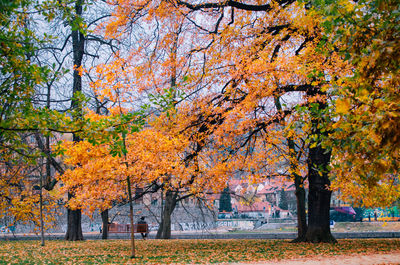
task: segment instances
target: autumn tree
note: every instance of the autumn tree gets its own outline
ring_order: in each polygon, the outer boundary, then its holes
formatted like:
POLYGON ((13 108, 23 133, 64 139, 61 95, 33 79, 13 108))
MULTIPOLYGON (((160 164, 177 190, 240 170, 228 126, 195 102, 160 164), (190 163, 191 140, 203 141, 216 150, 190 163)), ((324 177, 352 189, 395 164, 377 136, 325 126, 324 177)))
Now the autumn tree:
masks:
POLYGON ((159 91, 169 84, 180 58, 185 62, 191 62, 179 84, 188 96, 186 101, 177 102, 180 117, 175 125, 188 135, 192 145, 184 160, 194 162, 207 151, 213 166, 207 173, 219 177, 219 181, 228 179, 229 174, 241 174, 251 182, 268 177, 280 176, 286 161, 290 161, 287 172, 295 181, 299 204, 299 240, 335 242, 329 230, 330 184, 328 176, 330 160, 330 148, 321 144, 329 136, 327 131, 321 128, 331 121, 328 103, 330 73, 335 69, 344 69, 341 59, 334 51, 328 55, 315 52, 320 49, 322 33, 319 27, 320 17, 308 7, 294 1, 281 1, 269 3, 252 2, 244 3, 234 1, 197 3, 181 1, 168 1, 133 2, 118 1, 113 18, 107 26, 108 32, 122 36, 126 28, 141 20, 147 22, 146 27, 161 29, 165 37, 155 38, 155 42, 146 39, 128 60, 133 60, 137 65, 132 72, 137 86, 143 89, 155 88, 159 91), (185 32, 190 32, 191 40, 180 46, 190 60, 179 57, 158 55, 170 46, 175 32, 184 21, 185 32), (309 201, 309 228, 305 223, 305 211, 304 172, 308 172, 310 194, 309 201), (147 47, 151 47, 147 59, 137 55, 147 47), (285 153, 281 145, 287 145, 285 153), (307 169, 304 162, 307 156, 307 169))
POLYGON ((335 95, 336 121, 332 126, 334 140, 329 143, 333 145, 334 166, 332 174, 335 189, 340 189, 343 199, 369 207, 390 205, 399 198, 398 166, 399 154, 398 134, 399 126, 399 98, 398 94, 399 82, 399 40, 398 36, 399 28, 398 17, 399 3, 395 1, 346 1, 339 3, 327 1, 316 1, 315 5, 319 7, 325 18, 324 27, 330 50, 337 49, 352 67, 352 73, 343 74, 339 71, 335 73, 337 79, 332 82, 335 95))
MULTIPOLYGON (((52 34, 56 36, 35 58, 43 65, 48 65, 52 75, 39 90, 36 101, 39 106, 45 102, 47 107, 68 112, 74 127, 67 130, 60 130, 60 133, 73 133, 73 138, 78 142, 81 138, 78 134, 85 129, 86 124, 83 118, 83 109, 87 101, 89 105, 96 105, 92 108, 101 109, 102 103, 95 97, 90 98, 94 93, 87 84, 94 79, 88 69, 94 64, 107 60, 109 55, 116 51, 118 47, 114 45, 113 40, 104 40, 95 30, 102 20, 109 16, 106 3, 99 1, 78 1, 47 1, 42 4, 49 12, 49 16, 53 17, 53 21, 45 21, 50 29, 42 34, 52 34), (51 100, 42 96, 51 94, 51 100)), ((79 210, 75 211, 68 210, 68 222, 66 240, 82 240, 81 217, 79 210)), ((64 174, 53 162, 49 157, 54 156, 49 144, 48 136, 46 136, 42 151, 48 156, 49 162, 59 173, 64 174)), ((46 180, 47 188, 54 187, 57 181, 53 176, 46 180)), ((39 147, 41 139, 37 137, 39 147)))
MULTIPOLYGON (((209 3, 193 4, 185 2, 177 1, 177 5, 193 11, 214 13, 222 22, 227 8, 233 15, 226 20, 225 24, 221 22, 214 25, 221 26, 221 37, 216 50, 221 56, 215 55, 211 58, 218 58, 231 59, 230 63, 236 67, 231 70, 237 78, 235 87, 241 90, 225 89, 232 95, 235 90, 235 96, 242 95, 241 101, 235 109, 236 121, 244 120, 244 114, 238 118, 238 113, 251 113, 257 107, 261 110, 267 110, 254 105, 255 100, 263 100, 268 103, 267 98, 279 97, 291 92, 303 97, 304 101, 294 104, 289 108, 283 108, 277 112, 272 109, 266 116, 260 115, 256 123, 252 127, 247 124, 247 131, 251 130, 249 135, 254 136, 266 129, 271 135, 271 128, 277 123, 283 122, 296 111, 295 104, 297 108, 309 107, 309 124, 301 129, 311 135, 311 147, 308 153, 309 161, 308 175, 311 193, 309 199, 309 225, 306 236, 302 235, 307 241, 333 241, 329 228, 330 191, 325 187, 330 183, 326 172, 322 177, 318 174, 325 171, 330 162, 330 157, 320 160, 318 154, 323 154, 324 150, 320 143, 321 135, 317 128, 326 120, 319 118, 323 109, 317 106, 325 106, 326 98, 321 90, 325 79, 314 75, 318 72, 316 66, 326 59, 319 57, 313 57, 312 53, 316 47, 320 33, 316 25, 317 21, 310 19, 306 10, 299 6, 299 12, 296 18, 286 13, 290 6, 295 9, 296 3, 285 1, 273 4, 244 4, 232 1, 221 3, 209 3), (252 18, 256 21, 249 29, 249 34, 243 26, 235 31, 233 26, 222 28, 222 25, 237 25, 252 18), (238 40, 247 40, 246 49, 250 54, 230 44, 238 40), (263 23, 257 24, 261 19, 258 12, 269 12, 276 21, 268 21, 268 15, 263 23), (293 65, 299 65, 303 72, 292 71, 297 67, 293 65), (254 34, 255 28, 259 25, 258 34, 254 34), (283 71, 287 75, 284 77, 280 76, 283 71), (294 47, 290 54, 289 47, 294 47), (282 56, 284 51, 286 49, 286 56, 282 56), (258 78, 263 74, 263 79, 258 78), (219 8, 219 12, 214 11, 219 8), (232 58, 231 54, 237 58, 232 58)), ((219 76, 216 70, 210 76, 215 75, 219 76)), ((296 124, 292 121, 286 120, 290 124, 296 124)), ((223 117, 229 117, 228 113, 223 117)), ((226 79, 232 78, 227 75, 226 79)), ((275 154, 270 152, 270 156, 275 154)), ((227 122, 223 124, 231 124, 227 122)))
MULTIPOLYGON (((49 134, 60 129, 62 120, 68 121, 63 114, 35 105, 36 88, 45 82, 50 76, 49 69, 36 61, 35 56, 42 47, 48 44, 51 39, 49 36, 44 36, 33 30, 35 23, 34 18, 39 16, 50 20, 51 16, 47 9, 39 5, 35 5, 30 1, 1 2, 1 37, 2 41, 1 48, 1 63, 2 67, 1 80, 0 110, 1 114, 0 122, 1 156, 1 195, 2 207, 6 207, 2 213, 14 216, 15 220, 33 221, 38 225, 39 211, 38 205, 39 197, 32 188, 39 183, 39 176, 44 174, 41 160, 42 154, 33 146, 36 133, 44 133, 49 134), (31 9, 35 12, 27 11, 31 9)), ((45 194, 44 198, 48 203, 46 207, 47 211, 53 203, 49 202, 51 196, 45 194)))
MULTIPOLYGON (((18 185, 20 189, 28 189, 21 198, 27 198, 33 184, 28 182, 37 180, 32 178, 33 174, 27 176, 24 172, 29 172, 36 167, 35 178, 39 178, 39 170, 43 176, 43 182, 40 186, 48 190, 52 190, 57 182, 53 175, 51 166, 60 174, 64 173, 63 167, 54 159, 50 144, 54 139, 55 134, 62 134, 68 132, 79 132, 84 130, 85 122, 81 119, 72 120, 70 117, 79 115, 83 98, 80 92, 84 80, 82 76, 82 66, 85 58, 99 58, 99 54, 105 50, 89 45, 95 42, 115 50, 112 40, 105 41, 94 34, 93 29, 97 23, 108 16, 108 12, 97 12, 98 16, 86 24, 83 17, 83 10, 87 8, 89 3, 82 1, 76 1, 72 3, 61 1, 46 1, 35 5, 29 1, 15 1, 17 2, 4 4, 2 19, 4 41, 2 63, 4 67, 1 99, 2 103, 1 131, 2 153, 2 162, 4 162, 4 184, 18 185), (46 157, 45 175, 37 164, 42 161, 41 157, 46 157), (20 163, 31 165, 31 169, 18 170, 20 163), (38 24, 48 25, 48 31, 43 27, 37 27, 38 24), (70 79, 67 67, 74 71, 70 79), (68 103, 72 101, 72 111, 68 111, 68 103), (35 138, 38 149, 33 148, 34 142, 35 138), (72 98, 69 88, 74 89, 72 98), (69 60, 72 53, 73 65, 69 60), (28 13, 28 9, 36 10, 28 13)), ((17 189, 12 188, 13 192, 8 192, 9 186, 4 186, 5 200, 17 202, 6 196, 17 195, 17 189)), ((77 232, 70 239, 81 239, 79 222, 74 222, 72 230, 77 232)), ((72 219, 79 221, 79 213, 77 218, 70 218, 69 224, 72 219)), ((98 5, 95 10, 99 11, 98 5)), ((92 2, 91 7, 95 6, 92 2)))
MULTIPOLYGON (((168 3, 155 3, 148 6, 139 2, 135 4, 119 2, 115 7, 115 13, 106 26, 106 36, 124 38, 130 34, 138 35, 138 40, 124 59, 125 63, 123 70, 120 66, 121 59, 117 58, 113 64, 105 65, 102 74, 108 71, 107 80, 97 82, 93 85, 107 91, 113 91, 120 86, 129 86, 144 94, 149 94, 152 105, 164 118, 166 122, 159 122, 163 119, 155 118, 158 122, 153 124, 161 130, 169 130, 170 137, 177 137, 179 127, 174 124, 180 119, 176 117, 180 111, 176 107, 177 103, 185 100, 181 95, 187 92, 185 85, 188 77, 185 75, 190 67, 197 64, 198 59, 191 56, 189 52, 192 46, 190 42, 193 33, 187 29, 188 25, 183 16, 177 13, 172 16, 167 16, 168 3), (130 77, 126 83, 115 83, 115 69, 121 75, 130 77), (149 13, 152 7, 157 12, 149 13), (140 26, 148 30, 140 30, 140 26), (108 70, 114 68, 114 73, 108 70), (130 20, 135 21, 133 25, 130 20)), ((201 188, 194 189, 196 174, 192 174, 190 180, 185 180, 186 176, 175 175, 170 172, 165 172, 156 183, 157 187, 161 191, 163 198, 160 226, 156 238, 169 238, 171 234, 171 216, 178 202, 198 192, 201 188), (180 176, 183 181, 176 181, 180 176)), ((196 164, 195 159, 186 159, 183 151, 182 163, 187 165, 189 174, 192 163, 196 164)))

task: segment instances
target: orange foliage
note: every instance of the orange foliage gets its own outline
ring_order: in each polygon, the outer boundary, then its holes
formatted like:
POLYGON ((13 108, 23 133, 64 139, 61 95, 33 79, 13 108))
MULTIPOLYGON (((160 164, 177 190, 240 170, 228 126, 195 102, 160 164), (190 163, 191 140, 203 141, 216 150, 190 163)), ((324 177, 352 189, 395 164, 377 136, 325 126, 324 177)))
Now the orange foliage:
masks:
MULTIPOLYGON (((120 182, 121 176, 128 174, 132 176, 134 185, 142 185, 157 180, 170 186, 188 189, 194 193, 204 190, 222 191, 228 178, 241 176, 254 182, 270 177, 281 176, 306 175, 305 158, 310 130, 310 118, 306 109, 316 102, 326 102, 332 76, 340 69, 344 75, 350 70, 335 51, 327 55, 318 51, 322 34, 319 28, 321 18, 311 10, 306 11, 300 2, 292 2, 282 6, 275 2, 268 3, 270 9, 266 12, 251 12, 222 3, 220 9, 201 9, 195 12, 179 1, 133 1, 119 0, 114 2, 115 6, 113 16, 103 28, 107 37, 123 39, 135 37, 136 41, 127 53, 117 53, 111 63, 98 66, 96 70, 100 80, 92 84, 101 99, 118 105, 115 113, 141 99, 148 93, 166 100, 158 102, 161 115, 150 122, 150 128, 127 136, 127 160, 107 155, 108 145, 102 144, 97 152, 87 143, 80 143, 75 146, 65 145, 73 151, 69 152, 67 162, 76 167, 68 178, 78 180, 67 185, 80 193, 79 179, 103 176, 114 185, 120 182), (288 151, 287 139, 293 140, 296 145, 296 155, 288 151), (79 170, 91 172, 89 177, 79 170), (89 153, 94 159, 85 158, 89 153)), ((107 196, 117 198, 119 186, 115 186, 107 196)), ((250 1, 256 5, 267 4, 262 1, 250 1)), ((89 200, 89 196, 79 202, 89 200)))
POLYGON ((64 142, 62 147, 65 148, 65 163, 73 168, 66 171, 64 175, 58 177, 64 184, 60 192, 71 192, 75 195, 68 203, 70 207, 74 209, 78 208, 85 209, 91 212, 97 209, 104 210, 110 208, 113 202, 118 201, 122 201, 126 199, 126 176, 130 175, 133 187, 140 188, 152 183, 153 181, 165 178, 169 175, 182 176, 178 179, 172 179, 168 184, 172 186, 178 181, 185 181, 185 176, 190 176, 190 168, 186 167, 182 164, 179 156, 186 146, 184 139, 177 137, 171 137, 160 132, 150 129, 145 129, 137 133, 129 134, 126 139, 127 151, 126 157, 122 156, 111 156, 109 144, 94 145, 86 141, 76 142, 64 142))
MULTIPOLYGON (((225 7, 217 10, 205 9, 195 12, 179 1, 121 1, 116 1, 112 19, 104 27, 107 36, 121 39, 135 33, 139 39, 124 60, 124 67, 117 71, 107 69, 121 65, 119 54, 110 66, 102 66, 100 72, 109 74, 98 87, 122 87, 114 84, 114 79, 124 77, 126 72, 130 73, 129 86, 135 90, 161 94, 172 87, 184 93, 184 98, 176 105, 178 118, 173 126, 180 133, 184 132, 194 147, 191 154, 200 158, 199 167, 204 167, 203 171, 214 176, 215 180, 232 176, 236 172, 255 181, 269 176, 298 174, 304 176, 306 172, 304 161, 305 140, 309 133, 309 120, 304 111, 298 112, 297 107, 327 100, 322 92, 308 97, 305 92, 314 89, 327 92, 331 73, 338 69, 345 69, 346 65, 336 53, 326 55, 316 52, 321 36, 319 26, 321 19, 314 11, 306 11, 301 4, 294 2, 284 7, 272 1, 268 12, 251 12, 220 3, 225 7), (286 143, 287 138, 294 139, 300 154, 296 157, 290 156, 286 143), (133 31, 132 20, 145 30, 133 31), (276 99, 284 106, 279 111, 275 105, 276 99), (289 168, 290 162, 298 166, 289 168)), ((260 5, 264 2, 256 1, 253 5, 260 5)))

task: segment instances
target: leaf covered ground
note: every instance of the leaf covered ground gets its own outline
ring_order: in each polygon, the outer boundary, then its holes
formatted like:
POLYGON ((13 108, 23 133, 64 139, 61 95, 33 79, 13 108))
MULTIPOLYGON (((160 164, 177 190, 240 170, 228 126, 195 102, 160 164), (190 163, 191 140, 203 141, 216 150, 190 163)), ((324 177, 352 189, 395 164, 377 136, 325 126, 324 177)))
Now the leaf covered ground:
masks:
POLYGON ((94 240, 77 242, 55 241, 47 241, 43 248, 38 241, 0 241, 0 264, 181 264, 196 263, 200 264, 209 263, 246 262, 273 261, 306 257, 314 257, 342 255, 351 254, 400 252, 400 239, 363 239, 341 240, 336 244, 311 244, 307 243, 293 244, 286 240, 233 240, 140 240, 136 241, 137 258, 132 260, 128 257, 130 253, 130 240, 94 240))

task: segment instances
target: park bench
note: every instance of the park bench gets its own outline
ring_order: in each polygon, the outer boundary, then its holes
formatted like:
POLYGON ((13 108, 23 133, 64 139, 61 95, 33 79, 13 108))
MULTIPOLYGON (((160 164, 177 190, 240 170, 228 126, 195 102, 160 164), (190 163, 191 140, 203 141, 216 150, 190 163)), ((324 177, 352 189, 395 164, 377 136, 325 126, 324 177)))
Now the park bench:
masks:
MULTIPOLYGON (((108 232, 111 233, 130 233, 131 231, 131 225, 129 224, 120 224, 112 223, 108 225, 108 232)), ((148 224, 134 224, 134 233, 145 233, 147 234, 149 230, 148 228, 148 224)))

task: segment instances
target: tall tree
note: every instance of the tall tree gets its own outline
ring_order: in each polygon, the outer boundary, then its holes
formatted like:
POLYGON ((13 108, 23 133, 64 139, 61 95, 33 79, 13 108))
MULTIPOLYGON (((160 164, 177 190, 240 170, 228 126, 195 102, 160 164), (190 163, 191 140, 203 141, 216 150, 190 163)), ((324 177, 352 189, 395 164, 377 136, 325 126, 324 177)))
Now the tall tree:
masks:
POLYGON ((308 177, 313 192, 310 198, 316 208, 308 214, 324 222, 313 222, 306 238, 306 226, 302 225, 300 240, 333 242, 329 229, 329 215, 324 214, 330 205, 329 179, 327 173, 330 155, 319 160, 318 154, 330 153, 329 148, 321 145, 327 133, 319 128, 330 122, 326 93, 333 68, 342 66, 341 59, 335 52, 324 54, 317 53, 322 35, 317 14, 300 3, 288 0, 269 3, 257 1, 243 3, 235 1, 197 3, 181 1, 149 1, 133 3, 119 0, 115 15, 108 25, 108 32, 122 36, 126 26, 143 19, 148 27, 162 28, 164 38, 155 38, 155 44, 149 40, 145 41, 130 58, 140 58, 134 72, 143 90, 154 87, 160 91, 169 83, 170 73, 176 70, 177 62, 181 65, 190 65, 180 83, 187 95, 187 101, 179 102, 179 118, 176 126, 189 135, 192 148, 187 152, 184 160, 194 162, 205 152, 211 150, 210 157, 215 160, 211 174, 219 175, 221 180, 226 180, 229 172, 240 173, 251 182, 266 177, 278 176, 283 166, 282 144, 286 142, 288 147, 289 172, 297 185, 299 204, 302 208, 300 221, 305 222, 304 199, 304 165, 294 161, 304 159, 306 145, 310 144, 308 155, 308 177), (184 32, 190 32, 191 39, 181 45, 191 60, 171 60, 172 57, 159 55, 166 47, 170 47, 178 22, 187 22, 184 32), (146 48, 151 47, 148 60, 136 56, 146 48), (318 217, 318 209, 323 209, 323 215, 318 217), (144 69, 152 69, 146 76, 144 69), (153 64, 162 67, 153 69, 153 64), (285 106, 279 106, 281 99, 285 106), (150 63, 142 64, 143 60, 150 63))
MULTIPOLYGON (((152 16, 145 17, 150 7, 139 2, 135 4, 130 3, 128 10, 125 3, 120 2, 115 8, 117 13, 110 21, 106 28, 106 35, 112 37, 116 36, 120 39, 133 34, 138 36, 128 56, 124 60, 123 70, 120 66, 121 59, 117 59, 113 64, 105 65, 100 71, 108 77, 105 81, 93 84, 99 89, 106 91, 112 91, 122 86, 136 89, 150 94, 150 100, 156 110, 166 120, 158 123, 159 129, 164 130, 172 137, 176 137, 179 128, 174 124, 178 121, 175 117, 180 110, 176 110, 177 103, 183 100, 180 94, 185 84, 187 68, 198 61, 191 57, 189 51, 191 46, 190 41, 190 32, 186 30, 187 26, 183 16, 178 13, 168 16, 162 12, 170 5, 166 2, 154 5, 155 11, 152 16), (118 76, 129 77, 127 82, 115 82, 116 69, 118 69, 118 76), (133 26, 125 16, 126 12, 130 12, 129 19, 136 22, 133 26), (139 26, 145 27, 146 31, 140 30, 139 26), (113 68, 113 72, 108 71, 113 68)), ((189 180, 182 177, 182 181, 175 181, 178 176, 174 176, 173 172, 164 172, 157 184, 163 195, 163 202, 159 228, 156 238, 170 238, 171 232, 171 216, 178 202, 195 194, 194 190, 200 190, 200 188, 191 190, 196 177, 194 173, 189 180)), ((194 161, 183 158, 181 162, 187 165, 189 173, 194 161)), ((186 155, 182 149, 182 157, 186 155)), ((162 119, 154 119, 160 121, 162 119)))
POLYGON ((279 206, 278 204, 279 208, 280 208, 284 210, 288 210, 288 203, 286 193, 284 189, 282 188, 279 193, 279 206))
POLYGON ((222 192, 220 196, 219 203, 219 211, 221 212, 225 211, 226 212, 232 212, 232 208, 230 191, 229 187, 226 187, 222 192))
MULTIPOLYGON (((56 18, 61 21, 55 28, 60 36, 59 40, 55 41, 54 46, 47 47, 47 55, 51 57, 50 64, 53 62, 52 67, 56 66, 61 69, 70 68, 72 74, 59 79, 58 82, 47 83, 48 89, 58 89, 57 93, 62 97, 69 95, 66 99, 59 101, 70 102, 69 111, 71 117, 77 129, 73 131, 73 141, 81 141, 85 125, 83 110, 87 95, 93 94, 89 90, 90 86, 84 87, 93 79, 88 70, 93 63, 104 62, 116 47, 113 45, 112 40, 106 41, 96 34, 95 29, 103 20, 109 16, 108 12, 104 11, 107 6, 105 3, 94 1, 76 0, 78 1, 49 1, 48 4, 58 11, 56 18), (60 83, 64 83, 61 89, 60 83), (104 45, 108 49, 103 49, 104 45), (102 58, 98 55, 102 53, 102 58), (60 24, 64 27, 58 27, 60 24), (64 87, 72 88, 70 90, 64 87)), ((68 221, 67 231, 65 237, 66 240, 83 240, 81 224, 81 211, 68 209, 67 219, 68 221)), ((93 98, 94 104, 98 103, 98 98, 93 98)), ((68 196, 70 198, 74 196, 71 192, 68 196)), ((68 108, 63 103, 62 108, 68 108)))
MULTIPOLYGON (((254 99, 266 99, 272 95, 281 96, 289 92, 304 96, 303 100, 298 103, 296 108, 286 108, 276 113, 271 112, 269 118, 257 124, 250 135, 254 135, 258 132, 264 130, 273 123, 280 123, 293 114, 295 110, 304 108, 308 109, 309 123, 303 127, 310 135, 311 143, 308 159, 308 176, 312 191, 308 202, 319 209, 309 211, 309 216, 323 222, 312 221, 308 229, 305 240, 314 242, 325 241, 331 242, 335 240, 330 236, 329 225, 329 215, 320 216, 318 210, 329 211, 330 202, 329 181, 326 170, 330 162, 330 156, 320 159, 318 155, 323 154, 325 148, 321 146, 323 136, 317 127, 329 121, 329 117, 326 117, 326 98, 324 91, 327 80, 326 75, 333 63, 339 59, 332 54, 327 57, 319 56, 315 53, 316 45, 321 37, 321 33, 317 25, 317 19, 312 19, 312 13, 290 1, 281 1, 275 4, 247 4, 232 1, 217 3, 208 3, 192 4, 188 2, 176 1, 178 5, 193 11, 204 12, 220 8, 218 26, 239 24, 242 20, 248 22, 252 15, 259 20, 258 13, 262 11, 273 15, 274 21, 266 20, 258 32, 260 35, 254 34, 256 22, 255 21, 248 36, 243 26, 234 31, 224 31, 227 27, 221 29, 220 34, 226 38, 217 45, 219 54, 222 47, 237 57, 231 58, 225 53, 218 58, 231 59, 231 63, 237 67, 231 70, 235 75, 241 77, 240 81, 241 91, 235 93, 244 95, 239 111, 248 110, 250 114, 254 109, 254 99), (250 41, 250 45, 245 46, 250 53, 245 53, 236 47, 229 45, 228 41, 234 43, 242 38, 250 41), (232 16, 223 24, 224 8, 230 8, 232 16), (294 17, 285 12, 289 6, 300 12, 294 17), (317 68, 326 62, 324 71, 317 68), (320 179, 315 173, 320 173, 324 176, 320 179), (297 72, 292 70, 301 67, 301 71, 297 72), (270 63, 264 64, 266 57, 270 63), (295 48, 289 52, 290 45, 295 48), (259 36, 253 40, 250 36, 259 36), (287 76, 282 76, 283 71, 287 76), (320 115, 325 115, 321 120, 320 115), (285 54, 285 57, 278 56, 285 54), (242 10, 240 14, 237 10, 242 10), (286 53, 281 52, 286 49, 286 53), (254 51, 253 57, 250 55, 254 51), (260 78, 261 74, 264 79, 260 78), (251 16, 248 12, 252 12, 251 16)), ((209 75, 217 75, 216 70, 209 75)), ((287 106, 296 105, 295 101, 287 106)), ((241 116, 242 120, 246 116, 241 116)), ((218 42, 214 41, 213 45, 218 42)), ((236 113, 240 112, 236 109, 236 113)))
MULTIPOLYGON (((2 1, 0 5, 1 12, 0 25, 2 29, 0 35, 1 42, 0 55, 1 70, 0 79, 0 181, 0 206, 4 215, 13 216, 14 221, 32 221, 38 225, 39 208, 34 206, 40 201, 32 188, 38 182, 39 175, 44 174, 41 159, 42 154, 33 148, 35 138, 34 134, 41 132, 48 135, 52 132, 59 130, 58 121, 67 120, 64 115, 44 108, 37 107, 34 103, 36 87, 45 82, 50 77, 48 68, 37 63, 34 58, 38 51, 50 41, 48 36, 41 37, 40 33, 34 30, 35 25, 34 16, 51 20, 52 11, 28 1, 2 1)), ((44 194, 43 198, 47 203, 43 210, 47 212, 52 205, 50 196, 44 194)))
MULTIPOLYGON (((70 24, 72 31, 73 64, 74 68, 73 73, 73 82, 72 95, 71 108, 74 112, 74 118, 77 122, 82 119, 82 104, 80 100, 80 96, 82 92, 82 79, 80 71, 82 67, 82 62, 85 51, 85 44, 86 38, 80 25, 79 24, 82 19, 83 9, 83 0, 78 0, 74 2, 75 16, 70 24)), ((65 239, 70 241, 83 240, 81 221, 81 209, 73 210, 67 207, 67 219, 68 221, 65 239)), ((73 135, 73 141, 78 143, 81 139, 75 132, 73 135)), ((68 199, 70 199, 74 196, 72 192, 68 192, 68 199)))
POLYGON ((332 127, 334 141, 329 142, 334 146, 333 153, 335 163, 333 168, 334 188, 340 189, 343 199, 367 206, 388 206, 400 197, 400 188, 398 179, 399 169, 399 95, 398 90, 400 82, 399 75, 400 68, 398 59, 400 54, 398 12, 400 6, 398 1, 385 1, 363 0, 361 1, 345 1, 340 4, 329 1, 319 1, 315 3, 325 18, 324 29, 331 48, 340 51, 352 67, 352 72, 345 74, 337 71, 333 88, 337 96, 335 104, 336 108, 336 122, 332 127))

